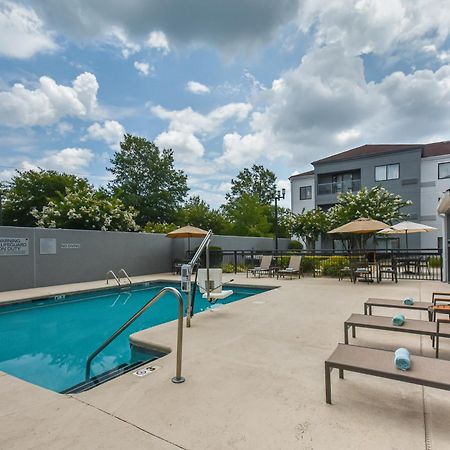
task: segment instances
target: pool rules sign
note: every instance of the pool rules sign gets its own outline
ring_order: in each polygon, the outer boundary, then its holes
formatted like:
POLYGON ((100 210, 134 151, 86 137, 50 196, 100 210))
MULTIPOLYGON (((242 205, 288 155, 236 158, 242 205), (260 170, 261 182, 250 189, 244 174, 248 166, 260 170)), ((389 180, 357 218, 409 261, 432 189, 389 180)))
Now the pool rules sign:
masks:
POLYGON ((0 238, 0 256, 25 256, 29 254, 29 242, 28 238, 1 237, 0 238))

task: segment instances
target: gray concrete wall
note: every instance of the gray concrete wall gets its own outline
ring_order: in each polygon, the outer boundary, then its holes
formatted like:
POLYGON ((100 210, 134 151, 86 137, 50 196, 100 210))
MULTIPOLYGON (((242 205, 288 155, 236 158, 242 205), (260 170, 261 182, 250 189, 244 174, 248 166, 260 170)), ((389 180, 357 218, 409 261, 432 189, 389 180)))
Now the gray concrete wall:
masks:
MULTIPOLYGON (((220 247, 224 250, 261 250, 272 251, 275 247, 274 238, 256 237, 236 236, 214 235, 212 240, 211 245, 220 247)), ((191 250, 195 250, 201 243, 201 239, 190 239, 190 244, 187 239, 176 239, 174 245, 174 258, 184 258, 189 244, 191 250)), ((282 238, 278 238, 278 244, 279 250, 284 250, 288 249, 290 239, 282 238)))
POLYGON ((171 267, 173 242, 162 234, 131 233, 29 228, 0 227, 0 237, 13 237, 28 238, 29 246, 29 254, 25 256, 0 256, 0 291, 45 286, 103 279, 108 270, 118 271, 123 267, 132 276, 171 271, 171 267), (56 254, 41 254, 41 240, 47 238, 56 239, 56 254))
MULTIPOLYGON (((107 271, 113 270, 117 273, 123 267, 132 276, 171 271, 173 257, 184 257, 188 243, 188 239, 169 239, 163 234, 132 233, 11 227, 0 227, 0 238, 21 238, 28 239, 28 255, 0 256, 0 291, 46 286, 104 279, 107 271), (49 244, 55 244, 55 253, 45 254, 45 249, 40 247, 46 243, 46 239, 54 240, 49 244)), ((213 236, 212 245, 220 246, 224 250, 273 250, 275 241, 270 238, 224 236, 213 236)), ((279 249, 287 249, 290 239, 279 239, 279 249)), ((200 243, 200 239, 191 239, 191 249, 195 249, 200 243)))

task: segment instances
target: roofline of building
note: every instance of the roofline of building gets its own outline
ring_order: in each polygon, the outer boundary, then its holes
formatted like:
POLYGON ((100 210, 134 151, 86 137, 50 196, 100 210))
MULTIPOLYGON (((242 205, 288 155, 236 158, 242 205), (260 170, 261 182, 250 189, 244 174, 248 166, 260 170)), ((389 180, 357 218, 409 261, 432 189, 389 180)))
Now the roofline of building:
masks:
POLYGON ((294 178, 298 178, 309 177, 314 176, 314 170, 310 170, 312 171, 309 171, 297 174, 292 175, 289 177, 287 178, 290 180, 294 178))
MULTIPOLYGON (((346 157, 340 159, 334 160, 330 160, 328 159, 341 154, 341 153, 345 153, 352 150, 348 150, 334 154, 318 160, 314 161, 311 163, 313 166, 317 164, 327 163, 331 163, 368 158, 373 157, 378 157, 382 155, 387 155, 396 153, 401 152, 415 150, 419 150, 423 151, 424 147, 424 144, 411 144, 411 146, 389 150, 381 153, 364 154, 346 157)), ((367 145, 377 145, 375 144, 364 144, 367 145)), ((390 145, 389 143, 384 145, 390 145)))

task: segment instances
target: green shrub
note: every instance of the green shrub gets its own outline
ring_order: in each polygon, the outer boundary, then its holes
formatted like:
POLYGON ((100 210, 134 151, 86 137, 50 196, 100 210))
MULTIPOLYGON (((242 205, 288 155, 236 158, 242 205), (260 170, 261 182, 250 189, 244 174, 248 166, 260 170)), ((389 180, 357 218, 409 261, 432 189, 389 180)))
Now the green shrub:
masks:
POLYGON ((433 256, 428 259, 428 266, 431 268, 440 268, 441 266, 441 257, 439 256, 433 256))
POLYGON ((303 249, 303 246, 301 242, 297 240, 291 240, 289 243, 288 248, 294 250, 299 250, 303 249))
POLYGON ((322 261, 321 266, 323 276, 337 277, 339 276, 341 269, 349 265, 349 258, 344 256, 335 256, 322 261))
POLYGON ((301 266, 303 273, 310 273, 314 272, 315 267, 317 267, 320 263, 321 259, 319 257, 313 256, 302 256, 301 266))
MULTIPOLYGON (((234 264, 230 263, 228 263, 222 265, 222 269, 223 273, 234 273, 234 264)), ((238 264, 237 267, 237 272, 245 272, 247 271, 247 267, 243 264, 238 264)))
POLYGON ((274 260, 276 264, 277 263, 280 268, 284 268, 288 267, 290 259, 290 256, 282 256, 282 257, 274 259, 272 263, 273 264, 274 264, 274 260))
POLYGON ((234 273, 234 264, 230 263, 226 264, 224 264, 222 265, 222 269, 223 273, 234 273))

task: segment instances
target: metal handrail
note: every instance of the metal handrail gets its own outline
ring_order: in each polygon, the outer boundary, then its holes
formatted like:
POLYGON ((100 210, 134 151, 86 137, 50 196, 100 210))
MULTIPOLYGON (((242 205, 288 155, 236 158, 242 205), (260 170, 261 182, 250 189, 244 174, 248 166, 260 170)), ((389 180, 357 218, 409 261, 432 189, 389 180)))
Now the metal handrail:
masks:
POLYGON ((123 273, 123 274, 130 284, 132 284, 132 282, 130 278, 124 268, 121 268, 118 273, 119 284, 121 279, 121 278, 120 274, 123 273))
POLYGON ((212 235, 212 230, 209 230, 207 234, 204 238, 193 257, 192 258, 189 264, 192 266, 195 264, 200 257, 201 254, 206 245, 210 242, 212 235))
MULTIPOLYGON (((207 282, 209 286, 209 246, 213 233, 210 229, 200 244, 197 250, 191 260, 189 265, 192 269, 199 259, 204 249, 206 248, 206 255, 207 277, 207 282)), ((186 326, 190 327, 191 318, 192 314, 193 306, 191 302, 191 293, 190 290, 186 293, 187 309, 186 326)), ((189 281, 190 283, 191 272, 189 275, 189 281)), ((209 290, 208 292, 208 300, 209 298, 209 290)), ((194 296, 192 298, 194 301, 194 296)), ((196 278, 197 280, 197 273, 196 278)))
POLYGON ((119 286, 120 286, 120 281, 117 277, 113 271, 114 270, 111 270, 106 273, 106 284, 109 284, 109 275, 111 274, 119 286))
POLYGON ((183 300, 179 291, 172 287, 164 287, 150 300, 115 332, 89 356, 86 362, 85 377, 85 381, 88 382, 90 378, 92 360, 103 350, 127 328, 159 299, 167 293, 173 293, 176 297, 179 303, 178 312, 177 350, 176 363, 176 375, 172 378, 172 382, 177 383, 181 383, 185 381, 185 378, 181 376, 182 354, 183 330, 183 300))

